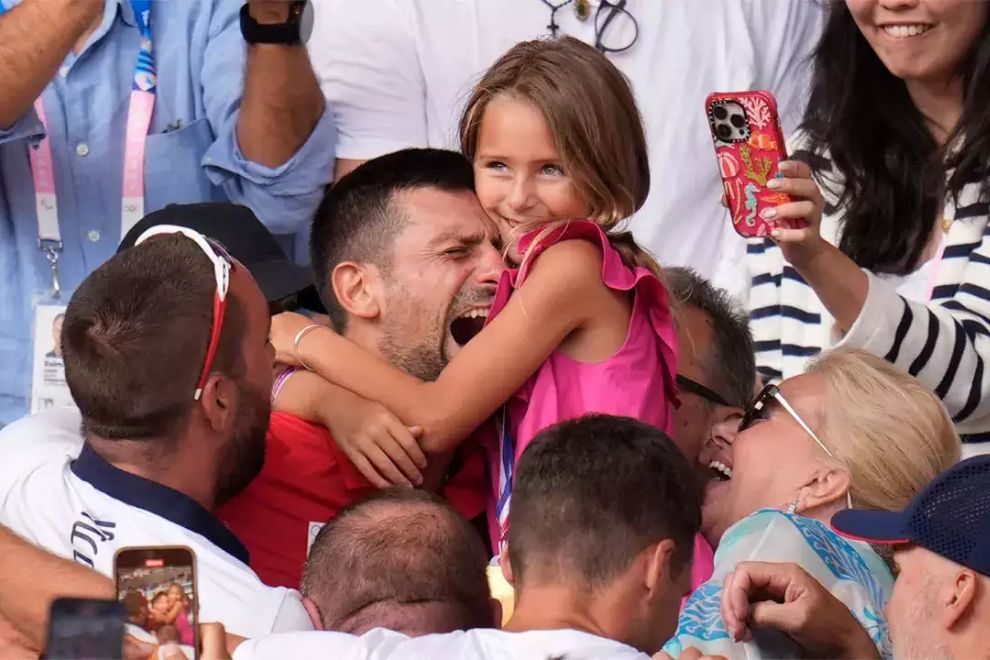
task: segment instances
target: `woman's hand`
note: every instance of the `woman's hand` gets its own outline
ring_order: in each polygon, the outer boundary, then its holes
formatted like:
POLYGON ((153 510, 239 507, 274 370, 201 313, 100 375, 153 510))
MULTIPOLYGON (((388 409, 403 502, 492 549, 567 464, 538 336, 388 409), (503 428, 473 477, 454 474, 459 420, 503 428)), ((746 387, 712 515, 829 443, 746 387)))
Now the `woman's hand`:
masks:
MULTIPOLYGON (((295 366, 304 366, 299 362, 295 347, 295 339, 299 332, 311 325, 316 325, 308 317, 292 312, 283 312, 272 317, 270 340, 276 352, 276 361, 283 364, 295 366)), ((309 332, 318 332, 315 329, 309 332)))
POLYGON ((418 427, 407 427, 381 404, 354 396, 354 401, 347 406, 348 413, 344 416, 338 411, 331 415, 322 415, 333 419, 323 419, 323 424, 329 428, 337 445, 365 478, 378 488, 385 488, 394 485, 409 487, 423 484, 422 469, 426 468, 427 460, 416 439, 423 431, 418 427))
POLYGON ((813 261, 827 244, 821 236, 820 231, 824 202, 819 186, 814 180, 811 168, 805 163, 798 161, 784 161, 779 164, 779 170, 784 177, 768 180, 767 187, 774 191, 788 194, 795 200, 764 211, 763 218, 777 225, 770 235, 780 246, 786 260, 792 265, 800 270, 803 266, 813 261))

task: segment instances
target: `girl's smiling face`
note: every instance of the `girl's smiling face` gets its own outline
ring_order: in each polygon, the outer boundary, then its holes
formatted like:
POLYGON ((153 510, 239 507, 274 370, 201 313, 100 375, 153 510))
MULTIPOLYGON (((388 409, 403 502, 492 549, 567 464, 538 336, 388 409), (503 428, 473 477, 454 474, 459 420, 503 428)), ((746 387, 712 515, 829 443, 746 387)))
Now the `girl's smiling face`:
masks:
POLYGON ((512 260, 519 263, 518 244, 520 228, 536 221, 586 217, 590 211, 588 203, 578 189, 556 145, 553 134, 539 109, 528 101, 503 93, 490 101, 484 111, 478 136, 477 153, 474 162, 477 195, 485 211, 498 225, 512 260))

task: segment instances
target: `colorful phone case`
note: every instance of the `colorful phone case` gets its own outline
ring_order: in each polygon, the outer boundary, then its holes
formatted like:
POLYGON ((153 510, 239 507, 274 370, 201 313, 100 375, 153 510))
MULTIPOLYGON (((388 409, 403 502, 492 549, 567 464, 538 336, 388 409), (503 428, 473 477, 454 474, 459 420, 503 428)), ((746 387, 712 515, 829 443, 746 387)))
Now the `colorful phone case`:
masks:
POLYGON ((779 121, 776 102, 772 94, 766 91, 714 93, 707 97, 705 106, 727 202, 735 231, 743 237, 763 237, 777 226, 792 228, 801 226, 800 221, 780 220, 765 221, 762 217, 763 210, 791 201, 788 195, 768 189, 766 183, 778 175, 778 163, 787 159, 785 144, 779 121))

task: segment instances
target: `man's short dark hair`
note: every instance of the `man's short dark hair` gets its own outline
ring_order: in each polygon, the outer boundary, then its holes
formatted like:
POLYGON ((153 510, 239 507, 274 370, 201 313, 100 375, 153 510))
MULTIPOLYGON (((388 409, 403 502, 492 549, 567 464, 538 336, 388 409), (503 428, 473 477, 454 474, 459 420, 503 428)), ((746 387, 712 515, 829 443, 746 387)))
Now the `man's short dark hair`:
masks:
POLYGON ((692 269, 684 267, 664 268, 664 280, 673 297, 682 305, 689 305, 700 310, 711 319, 713 328, 713 344, 709 353, 710 361, 704 367, 715 388, 728 402, 744 409, 752 399, 756 372, 754 344, 748 318, 727 292, 714 286, 692 269))
POLYGON ((345 507, 323 527, 314 542, 303 572, 301 591, 318 607, 325 629, 359 634, 375 627, 398 629, 411 635, 493 626, 493 618, 486 575, 487 554, 479 536, 472 526, 444 501, 430 492, 392 487, 345 507), (434 611, 425 615, 431 622, 423 620, 425 607, 435 607, 434 611))
POLYGON ((335 267, 345 261, 373 264, 386 271, 390 264, 391 246, 405 217, 395 203, 395 196, 401 192, 428 187, 450 192, 475 191, 472 164, 461 153, 435 149, 405 149, 367 161, 342 178, 328 190, 313 220, 310 247, 317 288, 335 329, 342 333, 346 330, 347 314, 335 297, 330 277, 335 267))
MULTIPOLYGON (((193 395, 203 365, 212 325, 215 278, 212 264, 194 242, 179 235, 163 235, 115 255, 86 278, 69 301, 62 332, 66 380, 74 401, 81 411, 84 432, 105 439, 130 439, 171 438, 185 421, 194 404, 193 395)), ((232 294, 227 297, 226 315, 213 369, 237 379, 244 366, 241 357, 244 317, 236 298, 232 294)))
POLYGON ((524 585, 530 577, 544 583, 551 581, 592 589, 603 586, 622 574, 642 550, 665 539, 673 540, 676 547, 672 564, 677 571, 691 562, 695 537, 701 525, 701 487, 695 472, 682 453, 662 431, 633 419, 602 415, 591 415, 555 425, 539 433, 522 455, 516 473, 508 535, 509 558, 516 586, 524 585))

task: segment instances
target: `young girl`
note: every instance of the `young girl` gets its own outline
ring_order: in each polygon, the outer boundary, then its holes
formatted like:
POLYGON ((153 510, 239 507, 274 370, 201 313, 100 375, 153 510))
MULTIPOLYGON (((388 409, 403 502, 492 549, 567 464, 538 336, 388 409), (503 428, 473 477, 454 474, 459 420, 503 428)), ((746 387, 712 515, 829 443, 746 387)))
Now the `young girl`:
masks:
POLYGON ((649 168, 641 121, 628 83, 601 53, 575 39, 523 42, 507 52, 481 79, 466 107, 460 126, 462 151, 474 163, 479 200, 501 231, 510 256, 520 267, 503 275, 486 326, 454 358, 435 382, 421 382, 333 333, 315 328, 301 315, 280 315, 273 320, 272 338, 281 362, 307 366, 334 383, 386 406, 408 424, 420 426, 422 449, 435 453, 451 450, 494 413, 499 436, 489 449, 496 481, 490 509, 494 545, 498 548, 506 530, 514 464, 534 435, 547 426, 591 412, 630 416, 670 431, 675 377, 675 333, 664 287, 657 278, 658 267, 627 235, 613 233, 614 228, 643 204, 649 189, 649 168))

